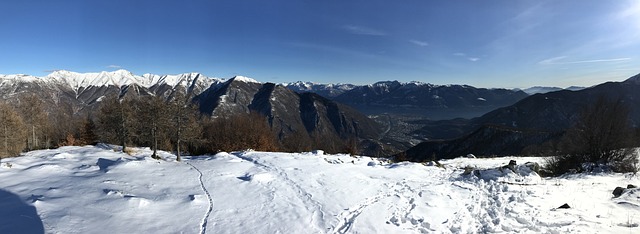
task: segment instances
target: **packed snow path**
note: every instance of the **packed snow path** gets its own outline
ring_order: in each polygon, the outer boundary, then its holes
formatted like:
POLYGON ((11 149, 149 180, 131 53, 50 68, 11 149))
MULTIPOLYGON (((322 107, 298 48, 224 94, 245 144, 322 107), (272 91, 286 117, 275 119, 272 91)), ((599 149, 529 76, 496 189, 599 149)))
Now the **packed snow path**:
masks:
POLYGON ((208 219, 213 209, 213 200, 209 192, 205 186, 202 180, 203 175, 201 171, 196 167, 191 164, 191 163, 187 162, 187 164, 197 171, 199 175, 198 178, 199 182, 203 192, 206 194, 209 205, 208 209, 205 215, 204 215, 201 227, 201 231, 200 234, 205 234, 208 221, 208 219))
MULTIPOLYGON (((534 174, 504 174, 498 171, 484 171, 480 176, 462 175, 464 167, 492 168, 506 164, 512 158, 480 159, 463 158, 444 161, 446 169, 414 163, 391 163, 373 158, 342 155, 325 155, 321 152, 296 154, 253 152, 220 153, 213 156, 185 157, 183 162, 173 162, 175 156, 161 151, 162 160, 151 159, 149 149, 138 149, 132 156, 117 152, 106 146, 86 146, 29 152, 25 156, 0 160, 0 196, 6 198, 0 205, 0 226, 0 233, 14 232, 39 222, 46 233, 204 233, 208 230, 218 233, 520 233, 634 233, 640 232, 640 191, 632 190, 619 198, 612 198, 611 191, 617 186, 640 183, 638 177, 621 174, 576 175, 544 180, 534 174), (573 208, 556 209, 566 202, 573 208), (26 215, 13 217, 14 211, 26 215)), ((515 158, 520 162, 541 160, 537 158, 515 158)))

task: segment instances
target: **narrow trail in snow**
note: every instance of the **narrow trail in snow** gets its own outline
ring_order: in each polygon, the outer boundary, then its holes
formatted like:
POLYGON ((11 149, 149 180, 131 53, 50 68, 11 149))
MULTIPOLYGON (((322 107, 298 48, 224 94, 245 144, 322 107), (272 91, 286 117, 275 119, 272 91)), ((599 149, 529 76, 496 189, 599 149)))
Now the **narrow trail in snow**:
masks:
POLYGON ((312 208, 313 216, 311 222, 314 223, 314 228, 319 232, 326 232, 320 226, 320 222, 324 221, 325 215, 322 204, 317 201, 313 199, 313 195, 310 194, 305 190, 297 183, 293 181, 289 178, 285 172, 275 167, 258 161, 250 157, 246 156, 242 154, 232 154, 241 159, 252 163, 270 172, 274 172, 276 174, 287 184, 298 193, 298 197, 305 205, 307 209, 312 208))
POLYGON ((364 199, 362 202, 351 208, 349 208, 344 211, 337 216, 338 223, 333 229, 330 233, 336 233, 343 234, 349 231, 359 215, 363 212, 364 209, 378 202, 381 198, 391 196, 390 194, 379 193, 378 195, 364 199))
POLYGON ((201 230, 200 234, 205 234, 208 221, 208 219, 213 209, 213 204, 214 204, 211 196, 209 192, 205 186, 202 180, 203 174, 198 168, 191 164, 192 163, 187 162, 186 164, 187 164, 197 171, 199 173, 199 177, 198 177, 201 188, 205 193, 207 197, 209 204, 208 210, 207 211, 203 219, 201 226, 201 230))

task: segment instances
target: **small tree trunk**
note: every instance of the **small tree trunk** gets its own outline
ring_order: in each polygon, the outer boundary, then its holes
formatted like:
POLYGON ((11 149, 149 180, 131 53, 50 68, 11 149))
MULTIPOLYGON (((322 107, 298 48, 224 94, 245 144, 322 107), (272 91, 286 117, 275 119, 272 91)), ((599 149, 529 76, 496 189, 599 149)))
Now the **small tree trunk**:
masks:
MULTIPOLYGON (((124 115, 124 111, 122 106, 120 106, 120 113, 122 133, 121 134, 122 152, 125 152, 126 154, 126 140, 127 136, 126 121, 124 115)), ((120 105, 122 105, 121 102, 120 105)))
POLYGON ((7 156, 9 155, 8 144, 8 132, 6 124, 4 127, 4 143, 5 155, 7 156))
POLYGON ((35 129, 35 125, 32 125, 32 140, 33 144, 32 149, 37 149, 37 145, 38 145, 36 137, 35 129))
MULTIPOLYGON (((152 145, 153 151, 152 158, 156 159, 160 159, 159 158, 157 154, 157 147, 158 149, 157 142, 157 131, 155 126, 154 127, 152 127, 152 139, 153 141, 152 145)), ((155 124, 154 122, 154 126, 155 124)))
POLYGON ((176 159, 177 161, 181 161, 181 151, 180 144, 181 146, 181 142, 182 118, 182 110, 180 106, 178 107, 178 112, 176 138, 176 150, 177 150, 176 154, 177 158, 176 159))
POLYGON ((177 158, 176 159, 177 161, 181 161, 181 152, 180 154, 181 149, 180 148, 181 141, 178 137, 177 144, 177 150, 176 154, 177 158))

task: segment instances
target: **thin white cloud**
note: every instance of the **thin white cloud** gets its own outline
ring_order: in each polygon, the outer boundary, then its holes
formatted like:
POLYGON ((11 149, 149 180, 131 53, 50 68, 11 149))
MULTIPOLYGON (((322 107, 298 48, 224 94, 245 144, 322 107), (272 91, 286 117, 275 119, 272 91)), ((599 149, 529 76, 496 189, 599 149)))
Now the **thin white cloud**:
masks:
POLYGON ((123 68, 121 66, 117 65, 109 65, 105 67, 112 69, 116 69, 123 68))
POLYGON ((341 28, 345 30, 349 33, 358 35, 377 36, 383 36, 388 35, 384 32, 376 29, 360 26, 352 25, 345 25, 341 28))
POLYGON ((419 46, 424 47, 429 45, 429 43, 425 41, 423 41, 412 39, 413 40, 409 40, 409 42, 415 45, 419 46))
POLYGON ((543 65, 558 64, 560 60, 562 60, 566 58, 566 56, 556 56, 558 57, 554 57, 540 61, 537 63, 543 65))
POLYGON ((575 64, 593 63, 614 62, 618 62, 631 60, 631 58, 627 57, 620 58, 602 59, 583 60, 571 61, 563 61, 568 57, 564 56, 559 56, 540 61, 538 64, 543 65, 554 65, 575 64))
POLYGON ((476 62, 480 60, 481 59, 477 57, 473 57, 469 56, 465 53, 459 52, 457 52, 452 54, 453 56, 462 57, 472 62, 476 62))

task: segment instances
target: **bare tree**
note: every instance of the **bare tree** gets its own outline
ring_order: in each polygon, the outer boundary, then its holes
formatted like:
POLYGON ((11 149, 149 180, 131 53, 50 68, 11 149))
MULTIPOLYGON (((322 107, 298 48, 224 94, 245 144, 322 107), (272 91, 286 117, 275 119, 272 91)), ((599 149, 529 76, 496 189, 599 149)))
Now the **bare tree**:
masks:
POLYGON ((68 145, 70 136, 74 136, 76 125, 76 120, 73 114, 73 105, 67 101, 63 100, 59 100, 54 104, 55 106, 49 114, 48 116, 48 120, 51 124, 47 134, 48 138, 50 138, 54 146, 68 145))
POLYGON ((47 114, 44 109, 44 103, 39 97, 34 94, 23 94, 18 98, 17 109, 25 124, 28 128, 29 133, 27 140, 27 150, 41 149, 49 146, 46 134, 48 127, 47 114))
POLYGON ((138 142, 149 146, 153 151, 152 158, 159 159, 157 152, 159 139, 163 139, 170 123, 168 108, 165 98, 157 96, 144 96, 138 98, 132 102, 132 107, 134 110, 134 114, 136 137, 139 138, 138 142))
POLYGON ((275 134, 271 130, 265 117, 257 113, 253 112, 249 114, 239 114, 232 116, 217 117, 208 122, 205 127, 205 132, 206 144, 210 149, 211 153, 222 151, 228 151, 252 149, 262 151, 275 151, 279 150, 279 145, 275 134))
POLYGON ((169 103, 169 110, 171 118, 169 126, 170 131, 173 133, 171 137, 174 144, 174 148, 176 152, 176 161, 181 161, 181 153, 183 149, 182 146, 185 142, 191 142, 202 136, 202 128, 199 123, 198 120, 200 116, 197 106, 190 102, 190 97, 181 90, 177 90, 169 103))
POLYGON ((111 96, 104 99, 99 110, 97 118, 98 119, 97 124, 101 136, 105 142, 118 142, 122 147, 122 151, 126 152, 127 143, 130 141, 130 137, 133 121, 133 117, 131 101, 127 98, 121 99, 116 96, 111 96))
POLYGON ((564 134, 560 144, 560 155, 552 158, 548 163, 550 170, 557 174, 561 174, 573 170, 580 172, 592 170, 594 166, 609 166, 614 170, 622 172, 627 171, 632 171, 633 169, 627 166, 636 164, 638 160, 632 147, 633 143, 632 129, 629 123, 629 118, 630 108, 621 98, 613 101, 600 96, 594 104, 583 109, 576 124, 564 134))
POLYGON ((25 126, 21 118, 15 110, 10 106, 4 103, 0 103, 0 139, 2 142, 0 145, 0 158, 4 157, 8 157, 17 155, 25 148, 26 144, 24 140, 26 136, 25 126))
POLYGON ((80 132, 80 139, 79 139, 81 144, 93 144, 97 142, 98 138, 98 137, 95 132, 96 130, 96 125, 93 119, 90 115, 87 115, 87 116, 83 122, 82 121, 80 132))

